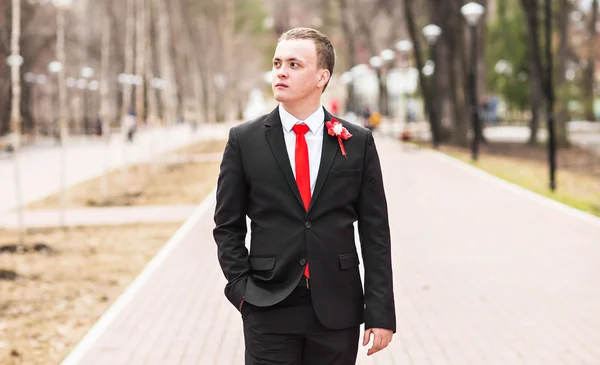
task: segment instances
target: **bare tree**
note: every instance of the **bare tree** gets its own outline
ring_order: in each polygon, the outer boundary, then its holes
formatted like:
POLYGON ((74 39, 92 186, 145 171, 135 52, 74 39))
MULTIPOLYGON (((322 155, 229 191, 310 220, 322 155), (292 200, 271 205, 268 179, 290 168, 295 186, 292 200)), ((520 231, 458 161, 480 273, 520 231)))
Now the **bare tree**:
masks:
POLYGON ((100 116, 102 123, 102 136, 106 145, 107 150, 104 157, 104 171, 102 179, 102 201, 107 202, 109 193, 108 178, 108 160, 109 156, 108 149, 110 146, 110 125, 109 84, 112 79, 110 76, 111 34, 112 22, 108 11, 102 17, 103 27, 102 37, 101 66, 100 97, 100 116))
POLYGON ((430 128, 432 132, 432 143, 437 147, 440 142, 439 123, 437 106, 431 96, 431 90, 424 75, 423 70, 424 65, 420 34, 416 24, 413 10, 414 2, 413 0, 404 0, 406 22, 413 46, 416 65, 419 76, 419 83, 429 118, 430 128))
POLYGON ((153 37, 152 26, 155 14, 152 10, 151 4, 145 4, 147 7, 146 25, 146 35, 145 60, 146 92, 146 96, 148 104, 148 121, 150 126, 155 126, 158 118, 158 100, 153 82, 155 77, 154 70, 154 66, 153 37))
POLYGON ((162 96, 163 104, 163 119, 167 125, 171 125, 175 123, 176 113, 178 107, 177 96, 177 89, 175 73, 171 53, 171 36, 169 16, 164 0, 153 0, 155 7, 155 11, 158 15, 158 29, 160 29, 158 36, 158 49, 161 79, 166 80, 167 84, 162 96))
POLYGON ((585 71, 584 84, 584 96, 585 116, 588 121, 596 121, 596 117, 594 111, 594 99, 595 101, 594 93, 595 75, 596 53, 597 33, 596 26, 598 19, 598 0, 593 0, 592 5, 592 10, 589 22, 589 36, 587 44, 587 66, 585 71))
POLYGON ((21 94, 20 69, 22 58, 20 54, 21 20, 21 5, 20 0, 12 0, 12 21, 11 44, 11 58, 9 58, 11 65, 12 100, 11 105, 11 135, 10 141, 13 151, 13 159, 15 192, 17 199, 19 241, 20 245, 24 243, 24 228, 22 199, 20 175, 19 152, 21 141, 21 119, 20 104, 21 94))
POLYGON ((521 4, 526 16, 528 28, 528 38, 529 46, 528 50, 530 63, 530 78, 529 76, 531 94, 530 101, 531 107, 530 136, 529 143, 533 144, 537 143, 537 136, 539 128, 540 110, 542 103, 543 93, 542 89, 543 81, 541 56, 539 34, 539 8, 537 0, 521 0, 521 4))
MULTIPOLYGON (((125 0, 126 4, 126 18, 124 52, 124 74, 133 74, 134 64, 134 47, 135 25, 135 0, 125 0)), ((129 112, 131 108, 132 90, 132 85, 127 82, 123 84, 121 115, 121 122, 122 132, 125 133, 125 127, 124 123, 125 117, 129 112)))
MULTIPOLYGON (((559 36, 557 71, 557 78, 556 87, 559 92, 563 91, 567 85, 566 75, 569 58, 569 16, 572 7, 568 0, 560 0, 557 23, 559 36)), ((569 144, 568 137, 567 123, 569 118, 568 107, 568 102, 567 98, 563 97, 557 99, 556 117, 557 127, 556 140, 558 144, 564 146, 569 144)))
POLYGON ((136 84, 136 114, 138 126, 142 123, 145 118, 145 103, 144 94, 146 83, 144 79, 145 69, 145 55, 147 51, 146 46, 146 34, 147 30, 146 25, 146 11, 145 0, 136 0, 136 54, 135 71, 138 81, 136 84))

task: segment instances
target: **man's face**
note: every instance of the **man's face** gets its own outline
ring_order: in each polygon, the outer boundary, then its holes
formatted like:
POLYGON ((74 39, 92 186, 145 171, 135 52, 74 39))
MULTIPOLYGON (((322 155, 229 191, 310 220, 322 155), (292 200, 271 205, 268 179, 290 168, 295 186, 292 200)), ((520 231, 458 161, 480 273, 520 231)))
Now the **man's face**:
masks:
POLYGON ((320 95, 322 89, 329 78, 329 71, 318 68, 317 59, 316 47, 313 41, 308 39, 295 39, 293 40, 283 40, 277 46, 273 60, 272 87, 275 99, 280 102, 289 103, 299 101, 316 94, 320 95))

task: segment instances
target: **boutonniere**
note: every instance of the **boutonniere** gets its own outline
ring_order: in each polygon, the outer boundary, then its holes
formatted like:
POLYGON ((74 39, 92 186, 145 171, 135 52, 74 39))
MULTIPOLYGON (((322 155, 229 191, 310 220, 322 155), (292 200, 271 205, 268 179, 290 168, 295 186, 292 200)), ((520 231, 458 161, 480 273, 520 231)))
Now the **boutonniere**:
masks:
POLYGON ((332 117, 331 121, 326 121, 325 124, 328 130, 329 135, 337 137, 341 150, 342 154, 345 158, 347 154, 344 147, 342 140, 348 140, 352 135, 340 122, 333 118, 332 117))

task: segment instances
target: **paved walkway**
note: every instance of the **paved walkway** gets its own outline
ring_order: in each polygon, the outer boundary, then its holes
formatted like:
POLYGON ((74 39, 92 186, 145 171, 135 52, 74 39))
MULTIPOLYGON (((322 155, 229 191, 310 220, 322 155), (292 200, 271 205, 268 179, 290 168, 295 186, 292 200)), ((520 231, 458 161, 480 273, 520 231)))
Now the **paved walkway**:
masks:
MULTIPOLYGON (((383 165, 392 222, 393 254, 398 331, 389 349, 370 358, 365 357, 366 348, 360 347, 359 365, 496 365, 579 365, 600 364, 600 220, 571 210, 508 185, 455 161, 427 150, 404 152, 397 142, 380 139, 378 143, 383 165)), ((243 342, 240 316, 223 295, 224 279, 216 259, 216 248, 211 234, 214 196, 210 196, 174 236, 121 297, 112 306, 62 365, 127 365, 146 364, 169 365, 243 365, 243 342)))
MULTIPOLYGON (((147 132, 140 132, 132 144, 124 143, 121 135, 114 134, 109 144, 104 143, 98 140, 74 140, 66 147, 66 158, 67 164, 66 185, 70 186, 103 174, 105 167, 112 170, 125 164, 131 164, 150 160, 161 154, 204 139, 227 138, 228 131, 232 124, 228 124, 207 124, 201 125, 194 134, 188 125, 177 125, 167 129, 157 129, 147 132)), ((25 204, 42 198, 60 190, 60 148, 52 146, 33 146, 24 149, 20 154, 20 171, 23 200, 25 204)), ((3 158, 0 161, 0 213, 5 212, 17 206, 14 181, 14 165, 11 159, 3 158)))
MULTIPOLYGON (((168 222, 182 222, 187 220, 193 213, 197 207, 196 205, 177 205, 161 206, 137 206, 115 207, 95 207, 76 209, 69 209, 65 211, 65 226, 95 226, 143 223, 168 222)), ((60 210, 48 209, 50 210, 37 210, 25 211, 23 218, 26 227, 31 228, 54 227, 60 226, 60 210)), ((5 228, 18 228, 18 217, 17 213, 0 214, 0 227, 5 228)))

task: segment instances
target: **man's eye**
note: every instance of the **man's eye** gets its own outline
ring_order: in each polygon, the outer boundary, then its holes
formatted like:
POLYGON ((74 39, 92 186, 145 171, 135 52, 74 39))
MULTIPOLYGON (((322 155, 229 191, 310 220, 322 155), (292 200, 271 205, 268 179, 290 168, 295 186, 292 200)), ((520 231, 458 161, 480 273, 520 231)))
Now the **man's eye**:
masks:
POLYGON ((275 67, 279 67, 280 63, 278 62, 274 62, 273 65, 275 67))
POLYGON ((291 62, 291 66, 293 67, 297 67, 298 65, 299 64, 295 62, 291 62))

